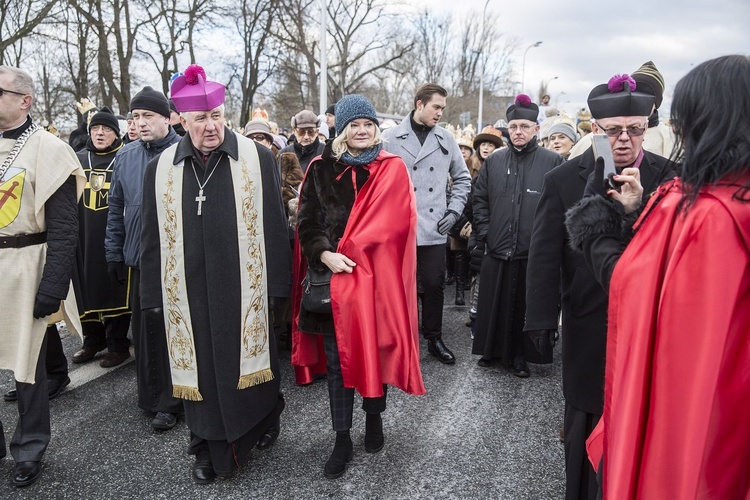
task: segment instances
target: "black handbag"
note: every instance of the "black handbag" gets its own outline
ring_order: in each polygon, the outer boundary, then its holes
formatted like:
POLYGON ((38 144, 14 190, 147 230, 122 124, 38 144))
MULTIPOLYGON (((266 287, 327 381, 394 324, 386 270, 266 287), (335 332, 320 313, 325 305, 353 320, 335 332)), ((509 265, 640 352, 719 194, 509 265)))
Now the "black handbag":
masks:
POLYGON ((331 278, 333 273, 328 267, 324 267, 324 270, 320 271, 308 266, 306 275, 302 282, 303 291, 302 300, 302 306, 306 311, 319 314, 332 314, 330 284, 331 278))

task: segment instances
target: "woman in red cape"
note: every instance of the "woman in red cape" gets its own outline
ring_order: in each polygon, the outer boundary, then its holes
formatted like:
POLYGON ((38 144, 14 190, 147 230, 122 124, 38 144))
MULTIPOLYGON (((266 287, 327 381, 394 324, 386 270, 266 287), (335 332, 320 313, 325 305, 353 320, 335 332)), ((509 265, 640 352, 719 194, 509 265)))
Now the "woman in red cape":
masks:
POLYGON ((381 413, 385 410, 387 384, 412 394, 424 394, 425 390, 420 371, 416 289, 416 204, 410 177, 401 158, 383 151, 375 109, 363 96, 349 94, 336 103, 336 128, 340 133, 309 166, 300 192, 293 298, 293 343, 292 362, 303 382, 309 382, 314 371, 322 371, 321 343, 324 347, 333 427, 337 434, 334 449, 324 468, 325 477, 332 478, 341 476, 352 457, 353 447, 350 434, 355 389, 363 396, 363 409, 366 413, 365 451, 375 453, 384 446, 381 413), (332 314, 315 314, 301 306, 301 282, 308 265, 321 271, 325 266, 333 272, 330 285, 332 314))
POLYGON ((627 182, 621 193, 606 193, 623 204, 597 197, 585 198, 569 212, 567 224, 572 244, 583 250, 588 262, 610 293, 603 416, 587 443, 590 460, 601 475, 603 498, 750 499, 750 59, 745 56, 725 56, 700 64, 676 84, 670 119, 682 150, 680 178, 662 186, 648 204, 633 228, 632 240, 626 245, 618 234, 624 212, 637 208, 629 201, 639 196, 636 170, 616 179, 627 182))

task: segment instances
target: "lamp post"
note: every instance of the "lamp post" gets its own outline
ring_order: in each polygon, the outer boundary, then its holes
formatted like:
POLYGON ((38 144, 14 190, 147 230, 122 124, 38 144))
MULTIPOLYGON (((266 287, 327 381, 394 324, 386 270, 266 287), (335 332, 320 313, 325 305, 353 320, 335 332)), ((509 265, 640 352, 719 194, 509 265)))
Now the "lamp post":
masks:
POLYGON ((530 49, 534 47, 539 47, 542 43, 542 41, 539 41, 535 43, 530 45, 525 49, 523 58, 522 67, 521 93, 522 91, 522 94, 524 90, 525 78, 525 67, 526 55, 529 50, 530 49))
POLYGON ((477 133, 480 133, 482 128, 483 100, 483 81, 485 69, 485 64, 483 58, 483 46, 485 39, 485 24, 486 10, 490 0, 487 0, 484 6, 482 17, 482 29, 480 34, 482 38, 480 45, 480 49, 479 53, 480 63, 482 64, 480 76, 479 101, 478 106, 478 112, 477 133))
POLYGON ((321 15, 320 24, 320 99, 320 114, 324 114, 327 107, 327 24, 328 14, 327 12, 328 0, 320 0, 321 15))

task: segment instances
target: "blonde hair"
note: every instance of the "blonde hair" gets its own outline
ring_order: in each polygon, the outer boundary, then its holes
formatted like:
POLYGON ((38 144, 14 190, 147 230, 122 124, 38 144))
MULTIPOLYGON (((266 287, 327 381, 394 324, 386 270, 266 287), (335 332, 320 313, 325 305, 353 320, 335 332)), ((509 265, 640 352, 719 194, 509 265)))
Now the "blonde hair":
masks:
MULTIPOLYGON (((336 159, 340 159, 344 153, 351 152, 347 143, 349 139, 349 126, 348 122, 343 131, 334 138, 331 145, 333 154, 336 159)), ((374 121, 375 126, 375 134, 372 142, 370 146, 371 147, 375 146, 383 142, 380 129, 374 121)))

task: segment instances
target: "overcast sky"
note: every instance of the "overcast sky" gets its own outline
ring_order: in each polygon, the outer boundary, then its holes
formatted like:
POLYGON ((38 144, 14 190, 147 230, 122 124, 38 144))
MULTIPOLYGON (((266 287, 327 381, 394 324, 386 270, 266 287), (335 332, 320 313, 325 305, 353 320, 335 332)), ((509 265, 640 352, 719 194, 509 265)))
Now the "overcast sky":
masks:
MULTIPOLYGON (((553 0, 519 1, 490 0, 487 10, 496 12, 501 32, 518 39, 519 47, 515 55, 517 78, 521 80, 522 59, 525 49, 539 40, 541 45, 528 50, 525 67, 525 90, 534 98, 541 80, 552 80, 548 89, 552 102, 571 113, 584 104, 590 90, 617 73, 631 73, 647 60, 652 60, 664 76, 667 88, 661 109, 663 115, 667 115, 675 83, 695 65, 714 57, 730 54, 750 54, 750 0, 625 0, 592 1, 582 2, 553 0)), ((481 12, 487 0, 414 0, 413 5, 427 5, 459 17, 471 10, 481 12)))

